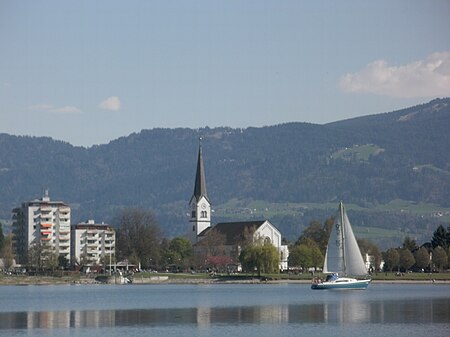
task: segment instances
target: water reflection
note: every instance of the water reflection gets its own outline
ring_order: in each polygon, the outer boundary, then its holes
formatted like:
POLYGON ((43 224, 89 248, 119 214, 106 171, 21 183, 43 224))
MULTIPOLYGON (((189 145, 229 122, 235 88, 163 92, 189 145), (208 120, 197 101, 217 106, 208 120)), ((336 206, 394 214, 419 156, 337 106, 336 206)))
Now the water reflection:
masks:
POLYGON ((433 299, 395 301, 391 300, 362 302, 354 299, 324 303, 288 305, 253 306, 215 307, 149 309, 115 310, 48 311, 40 312, 0 312, 0 329, 69 328, 87 328, 132 326, 143 325, 150 326, 173 325, 184 325, 191 324, 203 327, 220 324, 267 324, 280 325, 290 323, 330 323, 334 324, 353 323, 386 323, 417 324, 448 323, 450 319, 449 314, 449 299, 433 299))

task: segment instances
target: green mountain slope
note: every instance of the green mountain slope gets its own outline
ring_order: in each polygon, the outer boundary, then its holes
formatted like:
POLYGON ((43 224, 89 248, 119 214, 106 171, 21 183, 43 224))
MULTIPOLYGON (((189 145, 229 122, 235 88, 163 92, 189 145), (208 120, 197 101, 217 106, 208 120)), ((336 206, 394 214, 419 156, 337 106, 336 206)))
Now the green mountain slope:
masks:
MULTIPOLYGON (((98 221, 110 222, 118 208, 128 206, 149 208, 155 210, 167 235, 179 235, 185 231, 187 204, 193 191, 198 138, 203 137, 203 151, 209 197, 217 209, 217 220, 228 216, 220 211, 220 206, 233 198, 244 201, 259 200, 274 204, 335 204, 340 200, 360 207, 362 227, 381 227, 368 211, 396 200, 432 204, 445 210, 450 206, 450 98, 431 101, 426 104, 394 112, 352 119, 324 125, 294 123, 258 128, 236 129, 229 128, 177 129, 158 129, 146 130, 112 141, 108 144, 85 149, 47 138, 22 137, 0 134, 0 218, 8 219, 12 208, 24 201, 40 197, 44 188, 48 188, 52 199, 63 200, 71 204, 73 211, 72 222, 94 218, 98 221)), ((322 221, 332 211, 316 209, 315 213, 310 210, 301 214, 277 212, 269 214, 274 223, 291 239, 295 238, 311 217, 322 221)), ((414 229, 431 227, 437 220, 431 216, 426 222, 411 214, 412 218, 395 216, 385 218, 395 222, 392 226, 404 230, 406 220, 414 229)))

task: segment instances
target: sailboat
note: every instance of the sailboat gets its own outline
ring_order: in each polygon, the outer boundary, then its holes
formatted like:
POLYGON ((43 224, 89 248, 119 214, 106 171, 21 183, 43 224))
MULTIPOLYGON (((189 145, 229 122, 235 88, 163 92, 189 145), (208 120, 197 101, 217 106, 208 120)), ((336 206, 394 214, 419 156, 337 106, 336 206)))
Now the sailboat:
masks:
POLYGON ((335 220, 330 236, 327 247, 323 271, 327 276, 325 280, 315 279, 310 287, 313 289, 366 289, 372 280, 366 277, 368 273, 348 218, 342 202, 339 205, 338 215, 335 220), (349 276, 365 276, 365 279, 356 279, 349 276))

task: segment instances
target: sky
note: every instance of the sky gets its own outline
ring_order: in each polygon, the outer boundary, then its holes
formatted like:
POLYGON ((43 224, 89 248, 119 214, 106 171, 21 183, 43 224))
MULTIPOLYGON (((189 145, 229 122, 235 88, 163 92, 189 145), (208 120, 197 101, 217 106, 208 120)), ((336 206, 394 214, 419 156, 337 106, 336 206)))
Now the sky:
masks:
POLYGON ((450 0, 423 0, 271 1, 260 0, 128 1, 0 0, 0 133, 15 135, 44 136, 86 147, 105 143, 144 129, 185 127, 192 128, 229 126, 235 128, 257 127, 292 122, 324 123, 372 114, 387 112, 427 102, 436 97, 450 97, 450 0))

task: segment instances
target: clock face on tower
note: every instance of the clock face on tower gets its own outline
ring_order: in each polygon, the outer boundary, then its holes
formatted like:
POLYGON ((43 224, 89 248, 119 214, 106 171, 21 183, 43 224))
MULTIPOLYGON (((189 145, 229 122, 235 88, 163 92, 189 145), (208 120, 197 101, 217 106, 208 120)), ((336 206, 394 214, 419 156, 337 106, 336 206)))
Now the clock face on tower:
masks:
POLYGON ((204 203, 202 203, 201 206, 202 209, 205 209, 206 208, 206 204, 204 203))

